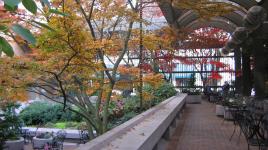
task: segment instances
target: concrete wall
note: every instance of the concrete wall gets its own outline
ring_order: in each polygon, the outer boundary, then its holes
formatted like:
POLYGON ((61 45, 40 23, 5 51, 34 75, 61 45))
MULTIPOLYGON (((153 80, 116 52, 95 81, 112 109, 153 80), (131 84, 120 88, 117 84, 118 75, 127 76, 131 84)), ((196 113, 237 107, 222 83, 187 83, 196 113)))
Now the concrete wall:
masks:
POLYGON ((80 147, 76 150, 105 150, 109 149, 118 150, 153 150, 151 149, 158 150, 165 149, 167 141, 177 126, 178 120, 181 114, 186 103, 186 94, 182 94, 175 96, 168 99, 156 106, 137 116, 123 124, 113 129, 80 147))

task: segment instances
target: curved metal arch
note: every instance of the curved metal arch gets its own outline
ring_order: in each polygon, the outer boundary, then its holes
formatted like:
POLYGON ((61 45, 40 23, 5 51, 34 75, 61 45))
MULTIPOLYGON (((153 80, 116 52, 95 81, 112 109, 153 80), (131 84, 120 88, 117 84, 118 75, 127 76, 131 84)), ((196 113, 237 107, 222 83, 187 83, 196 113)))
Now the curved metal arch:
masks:
POLYGON ((255 0, 227 0, 233 2, 239 5, 247 10, 251 7, 258 4, 257 3, 255 0))
MULTIPOLYGON (((184 14, 177 20, 178 24, 180 27, 184 27, 191 23, 192 22, 199 19, 198 13, 197 15, 194 11, 190 10, 184 14)), ((223 16, 220 16, 227 19, 226 20, 227 22, 231 22, 238 26, 242 26, 243 20, 243 18, 245 14, 241 14, 241 12, 237 12, 239 11, 236 12, 232 12, 223 16)), ((215 18, 219 18, 220 17, 215 17, 215 18)))
MULTIPOLYGON (((223 17, 227 19, 235 24, 239 26, 242 26, 244 14, 245 16, 247 12, 247 9, 251 8, 252 6, 257 5, 257 2, 254 0, 215 0, 215 2, 224 2, 229 3, 233 5, 241 8, 241 10, 237 10, 237 11, 226 14, 221 17, 223 17)), ((185 13, 181 14, 179 18, 177 20, 178 25, 183 27, 184 26, 188 26, 186 25, 190 23, 193 21, 198 19, 198 16, 194 11, 190 10, 189 10, 185 13)))
MULTIPOLYGON (((158 4, 166 18, 169 23, 174 23, 175 20, 179 20, 177 19, 180 18, 185 14, 183 10, 182 9, 174 8, 170 2, 166 1, 157 0, 158 4)), ((240 6, 245 10, 246 10, 255 5, 257 5, 257 2, 254 0, 218 0, 222 2, 227 2, 232 3, 236 6, 240 6)))
POLYGON ((198 29, 204 27, 213 27, 222 29, 227 32, 230 33, 232 33, 236 28, 238 26, 230 22, 229 22, 225 20, 227 19, 219 17, 217 18, 213 18, 213 19, 209 21, 203 22, 199 20, 196 20, 187 25, 186 28, 189 28, 193 30, 198 29))

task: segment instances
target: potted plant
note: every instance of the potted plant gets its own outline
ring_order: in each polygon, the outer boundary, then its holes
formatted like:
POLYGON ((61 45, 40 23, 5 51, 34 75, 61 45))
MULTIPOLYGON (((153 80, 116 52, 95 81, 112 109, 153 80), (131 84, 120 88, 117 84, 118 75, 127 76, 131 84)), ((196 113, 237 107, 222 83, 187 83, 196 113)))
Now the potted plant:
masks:
POLYGON ((236 110, 234 109, 242 108, 246 107, 247 104, 251 103, 252 99, 251 101, 251 98, 244 97, 240 96, 234 96, 234 97, 226 99, 225 102, 226 100, 224 107, 225 105, 224 119, 231 120, 233 119, 233 117, 231 113, 231 110, 236 110))
POLYGON ((196 81, 196 77, 195 73, 192 73, 190 78, 188 82, 188 86, 192 88, 190 88, 185 90, 183 90, 183 92, 188 94, 188 96, 186 98, 186 103, 191 104, 200 104, 202 99, 201 98, 201 92, 200 90, 195 88, 196 87, 195 83, 196 81))
POLYGON ((22 123, 18 116, 14 113, 14 109, 19 106, 13 103, 8 103, 1 107, 2 112, 0 114, 0 149, 9 150, 20 150, 24 149, 24 140, 21 136, 20 134, 21 124, 22 123))
POLYGON ((37 136, 33 138, 33 148, 36 149, 44 148, 46 144, 48 145, 52 144, 53 138, 53 134, 49 132, 44 132, 46 133, 41 133, 37 135, 37 136))
POLYGON ((195 89, 185 90, 184 89, 183 93, 187 93, 188 95, 186 99, 186 103, 191 104, 200 104, 202 99, 201 98, 201 91, 198 89, 193 88, 195 89))
POLYGON ((224 116, 224 113, 225 109, 222 103, 223 102, 217 102, 216 105, 216 115, 219 116, 224 116))

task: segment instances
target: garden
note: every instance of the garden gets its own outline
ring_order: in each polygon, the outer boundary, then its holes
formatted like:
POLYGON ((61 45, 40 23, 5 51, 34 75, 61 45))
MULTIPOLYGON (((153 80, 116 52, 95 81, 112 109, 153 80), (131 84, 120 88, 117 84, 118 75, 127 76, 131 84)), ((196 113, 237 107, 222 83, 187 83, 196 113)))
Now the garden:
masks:
MULTIPOLYGON (((82 117, 75 113, 68 110, 64 111, 63 106, 57 103, 50 102, 44 101, 38 101, 32 103, 21 111, 18 116, 19 118, 25 126, 38 127, 36 126, 49 128, 70 129, 79 129, 84 127, 86 122, 84 121, 82 117)), ((114 126, 121 124, 132 118, 143 111, 152 107, 158 104, 164 100, 175 95, 177 93, 175 89, 172 85, 167 83, 163 83, 159 88, 154 90, 149 86, 144 87, 144 91, 153 92, 153 98, 145 103, 144 110, 139 110, 139 98, 136 96, 129 96, 116 101, 111 102, 109 108, 109 121, 110 119, 109 130, 114 126)), ((78 112, 80 110, 77 108, 78 112)))
POLYGON ((247 15, 239 6, 223 2, 212 2, 208 0, 201 0, 200 3, 184 0, 177 1, 117 0, 5 0, 0 2, 0 149, 6 149, 19 150, 28 143, 32 143, 32 149, 63 149, 63 143, 67 139, 74 143, 80 143, 84 144, 101 136, 141 114, 157 109, 161 106, 169 106, 177 111, 169 110, 172 117, 176 117, 165 121, 169 123, 161 132, 161 136, 169 131, 170 126, 176 126, 176 120, 186 104, 202 104, 202 97, 216 104, 216 114, 231 119, 239 119, 243 113, 245 106, 253 105, 254 111, 258 108, 265 109, 263 99, 267 98, 268 85, 267 78, 266 43, 267 35, 264 31, 259 37, 258 33, 266 27, 267 14, 262 7, 256 6, 249 10, 247 15), (223 25, 214 24, 217 17, 232 14, 237 11, 242 12, 246 17, 241 21, 244 25, 243 30, 238 25, 228 28, 223 25), (233 92, 220 94, 224 81, 228 81, 233 92), (185 13, 185 17, 197 17, 196 21, 187 24, 188 19, 178 17, 180 13, 185 13), (186 97, 185 104, 183 98, 177 101, 169 98, 181 95, 186 97), (250 93, 253 86, 256 92, 255 96, 256 102, 252 100, 250 93), (165 99, 177 105, 166 104, 165 99), (252 51, 253 47, 257 47, 258 51, 252 51), (186 9, 192 11, 186 14, 186 9))

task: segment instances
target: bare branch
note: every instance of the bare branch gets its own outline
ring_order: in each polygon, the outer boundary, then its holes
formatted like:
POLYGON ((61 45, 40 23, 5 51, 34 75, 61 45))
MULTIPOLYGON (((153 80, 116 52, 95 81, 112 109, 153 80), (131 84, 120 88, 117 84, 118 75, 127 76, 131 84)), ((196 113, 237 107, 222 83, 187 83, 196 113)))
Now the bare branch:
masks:
POLYGON ((67 68, 68 67, 69 67, 71 60, 79 53, 74 53, 67 61, 67 62, 64 66, 62 70, 59 72, 57 76, 61 76, 61 75, 67 68))
POLYGON ((84 17, 90 29, 92 37, 93 37, 93 40, 96 40, 96 37, 94 29, 91 22, 92 15, 95 1, 96 0, 92 0, 92 2, 89 15, 88 17, 80 2, 80 0, 75 0, 78 5, 79 5, 80 9, 80 10, 82 13, 82 14, 84 17))

